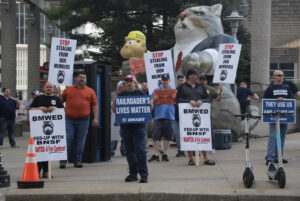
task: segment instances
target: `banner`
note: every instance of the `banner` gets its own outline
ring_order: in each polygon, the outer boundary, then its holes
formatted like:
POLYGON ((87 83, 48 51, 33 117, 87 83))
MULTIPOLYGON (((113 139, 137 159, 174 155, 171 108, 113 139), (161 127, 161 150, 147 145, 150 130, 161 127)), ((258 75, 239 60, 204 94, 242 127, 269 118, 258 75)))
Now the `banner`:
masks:
POLYGON ((35 150, 37 157, 37 162, 44 161, 50 161, 67 160, 67 151, 66 136, 65 117, 65 113, 64 108, 59 108, 50 113, 45 113, 40 110, 29 110, 30 126, 30 136, 34 138, 35 150))
POLYGON ((116 118, 115 123, 119 124, 138 123, 143 123, 150 122, 152 119, 152 115, 150 103, 151 99, 151 96, 147 95, 145 96, 121 96, 117 97, 115 106, 116 106, 115 110, 116 118))
POLYGON ((176 89, 155 89, 154 92, 154 96, 157 97, 157 101, 153 103, 156 104, 176 104, 175 98, 176 96, 176 89))
POLYGON ((213 81, 215 83, 231 83, 231 84, 235 83, 236 74, 240 55, 241 48, 241 44, 220 44, 219 51, 219 56, 215 70, 213 81))
POLYGON ((211 105, 208 103, 203 103, 199 108, 195 107, 194 108, 188 103, 179 103, 179 116, 180 134, 180 138, 181 150, 188 151, 198 151, 196 150, 207 151, 212 150, 211 126, 211 114, 210 116, 211 105))
POLYGON ((294 123, 297 121, 296 120, 295 99, 285 99, 282 101, 277 101, 277 99, 262 99, 262 111, 263 117, 262 121, 264 122, 275 123, 276 121, 274 113, 276 113, 276 111, 278 111, 282 114, 279 117, 280 123, 294 123))
POLYGON ((135 75, 139 73, 142 73, 146 71, 145 68, 145 63, 143 57, 142 59, 138 59, 132 60, 129 61, 131 70, 131 72, 134 76, 135 75))
POLYGON ((51 46, 51 52, 49 68, 49 72, 48 81, 55 85, 71 86, 72 85, 73 77, 73 70, 75 54, 76 45, 77 41, 75 40, 68 39, 62 38, 57 38, 53 37, 52 39, 51 46))
POLYGON ((148 85, 149 93, 150 95, 160 84, 161 76, 166 74, 169 75, 171 81, 170 85, 174 88, 176 88, 174 75, 173 64, 172 58, 170 49, 166 51, 161 51, 148 53, 144 53, 144 57, 146 69, 146 73, 148 85))

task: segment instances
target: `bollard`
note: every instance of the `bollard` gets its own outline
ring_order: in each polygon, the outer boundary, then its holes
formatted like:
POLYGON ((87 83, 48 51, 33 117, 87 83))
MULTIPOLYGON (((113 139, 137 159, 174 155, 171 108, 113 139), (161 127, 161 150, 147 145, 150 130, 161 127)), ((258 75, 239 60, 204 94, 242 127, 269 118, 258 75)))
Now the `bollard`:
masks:
POLYGON ((3 156, 0 152, 0 188, 6 187, 10 187, 10 175, 7 174, 7 170, 6 172, 2 166, 2 156, 3 156))

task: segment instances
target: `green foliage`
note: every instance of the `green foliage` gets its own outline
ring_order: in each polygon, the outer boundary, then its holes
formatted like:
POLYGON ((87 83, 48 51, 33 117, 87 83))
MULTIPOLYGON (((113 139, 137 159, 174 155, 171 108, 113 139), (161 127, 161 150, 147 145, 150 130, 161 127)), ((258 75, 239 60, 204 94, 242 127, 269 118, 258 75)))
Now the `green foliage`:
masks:
MULTIPOLYGON (((100 48, 98 53, 86 51, 81 55, 77 55, 76 59, 81 60, 88 58, 110 62, 113 67, 113 71, 119 69, 123 60, 120 54, 120 50, 124 43, 124 39, 130 31, 135 30, 141 31, 146 34, 147 42, 147 48, 151 51, 164 50, 172 48, 175 43, 175 38, 173 28, 181 11, 188 7, 203 5, 213 5, 220 2, 223 5, 222 18, 230 14, 231 10, 227 0, 135 0, 63 0, 60 6, 56 8, 52 8, 45 11, 47 15, 50 19, 56 20, 60 19, 61 23, 59 26, 62 30, 68 32, 70 37, 77 40, 78 46, 85 45, 100 48), (70 33, 74 29, 88 22, 92 23, 97 27, 102 29, 101 33, 86 35, 87 34, 70 33)), ((243 46, 238 73, 238 77, 242 78, 247 80, 249 75, 246 74, 249 70, 250 50, 246 49, 251 45, 245 45, 247 32, 239 30, 238 37, 243 46)), ((225 33, 230 33, 229 22, 223 21, 224 29, 225 33)))

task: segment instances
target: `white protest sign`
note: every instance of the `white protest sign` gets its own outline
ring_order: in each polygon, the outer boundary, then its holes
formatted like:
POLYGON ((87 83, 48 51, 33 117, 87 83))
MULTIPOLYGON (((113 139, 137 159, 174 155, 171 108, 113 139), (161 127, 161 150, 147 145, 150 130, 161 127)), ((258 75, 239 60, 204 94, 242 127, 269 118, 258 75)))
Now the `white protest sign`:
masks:
POLYGON ((35 151, 37 156, 37 162, 44 161, 50 161, 67 160, 67 151, 66 136, 65 117, 65 113, 64 108, 59 108, 50 113, 45 113, 40 110, 33 110, 29 111, 30 125, 30 135, 34 140, 35 147, 35 151))
POLYGON ((49 68, 49 72, 48 81, 55 85, 71 86, 73 82, 73 68, 75 55, 75 51, 77 42, 76 40, 67 39, 63 38, 57 38, 53 37, 52 39, 51 46, 51 52, 49 68))
POLYGON ((169 77, 171 81, 170 85, 174 88, 176 88, 174 75, 173 64, 172 58, 170 49, 165 51, 160 51, 148 53, 144 53, 144 57, 146 69, 146 73, 148 85, 149 93, 150 94, 159 86, 162 75, 169 75, 169 77))
POLYGON ((231 84, 235 83, 236 74, 240 55, 241 49, 241 45, 239 44, 220 44, 219 51, 219 56, 215 70, 213 81, 213 83, 231 83, 231 84))
POLYGON ((181 150, 190 151, 198 151, 196 150, 207 151, 212 150, 211 126, 211 114, 210 116, 211 105, 208 103, 203 103, 199 108, 195 107, 194 108, 188 103, 179 103, 179 114, 180 136, 180 140, 181 150))

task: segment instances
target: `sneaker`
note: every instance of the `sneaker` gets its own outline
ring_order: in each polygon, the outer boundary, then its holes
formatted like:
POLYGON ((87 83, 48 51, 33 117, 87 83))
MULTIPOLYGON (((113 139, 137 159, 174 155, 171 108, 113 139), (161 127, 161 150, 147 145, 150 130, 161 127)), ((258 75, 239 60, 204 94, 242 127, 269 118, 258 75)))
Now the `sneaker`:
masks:
POLYGON ((141 183, 148 183, 148 181, 147 177, 141 177, 140 182, 141 183))
POLYGON ((147 161, 150 162, 156 161, 159 162, 160 161, 159 156, 155 155, 151 155, 153 156, 147 161))
POLYGON ((65 169, 66 167, 66 163, 64 162, 60 162, 59 168, 61 169, 65 169))
MULTIPOLYGON (((50 173, 47 172, 43 173, 42 178, 49 178, 49 174, 50 173)), ((53 178, 53 176, 50 177, 53 178)))
MULTIPOLYGON (((289 162, 285 159, 282 159, 282 163, 285 164, 289 162)), ((274 163, 278 163, 278 159, 276 159, 275 158, 274 163)))
POLYGON ((168 162, 169 161, 168 156, 169 155, 163 154, 162 157, 162 161, 168 162))
POLYGON ((188 163, 188 165, 192 165, 191 166, 195 165, 195 163, 193 159, 190 159, 188 163))
POLYGON ((75 164, 74 162, 74 168, 82 168, 83 166, 80 162, 76 162, 75 164))
POLYGON ((176 157, 185 157, 185 153, 183 152, 178 152, 176 155, 176 157))
POLYGON ((131 182, 138 181, 138 178, 131 175, 130 175, 125 178, 125 182, 131 182))

